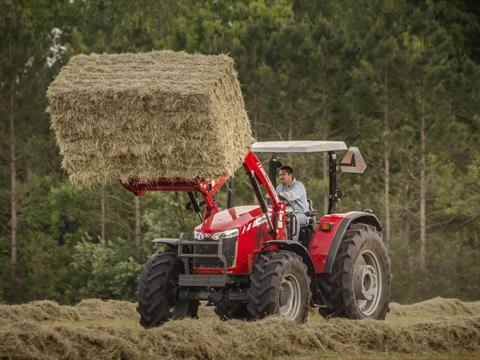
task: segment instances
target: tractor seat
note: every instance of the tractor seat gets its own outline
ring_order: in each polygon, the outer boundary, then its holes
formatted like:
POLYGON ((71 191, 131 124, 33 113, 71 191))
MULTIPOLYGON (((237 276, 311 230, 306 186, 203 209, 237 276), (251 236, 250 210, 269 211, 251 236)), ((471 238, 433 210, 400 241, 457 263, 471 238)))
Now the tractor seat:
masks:
POLYGON ((313 204, 311 199, 307 199, 308 203, 309 211, 305 212, 304 214, 306 215, 308 219, 308 223, 299 227, 298 231, 300 232, 299 237, 299 241, 303 246, 308 247, 311 236, 311 234, 315 231, 316 217, 317 211, 313 209, 313 204))
POLYGON ((318 211, 313 209, 313 203, 311 199, 309 199, 308 198, 307 203, 308 201, 309 211, 304 214, 309 218, 309 223, 303 226, 311 226, 315 224, 316 220, 316 216, 318 211))

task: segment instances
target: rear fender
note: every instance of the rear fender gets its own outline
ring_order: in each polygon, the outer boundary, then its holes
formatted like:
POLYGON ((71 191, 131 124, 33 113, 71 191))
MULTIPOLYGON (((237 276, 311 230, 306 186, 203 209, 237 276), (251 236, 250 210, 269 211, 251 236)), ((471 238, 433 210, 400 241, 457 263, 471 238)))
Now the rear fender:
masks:
POLYGON ((320 219, 318 226, 309 244, 308 251, 312 260, 316 273, 331 273, 334 261, 343 238, 350 225, 356 223, 363 223, 375 227, 379 232, 383 231, 381 225, 377 217, 372 213, 355 211, 344 214, 336 214, 326 215, 320 219), (321 224, 325 222, 330 223, 332 228, 329 232, 325 232, 320 229, 321 224))
POLYGON ((266 250, 273 245, 280 249, 288 251, 295 253, 300 256, 307 267, 307 272, 311 280, 310 283, 310 287, 312 295, 312 299, 313 303, 318 303, 318 300, 316 298, 318 295, 318 290, 315 271, 312 260, 309 254, 307 249, 300 243, 296 241, 286 240, 271 240, 263 243, 263 247, 262 252, 266 250))

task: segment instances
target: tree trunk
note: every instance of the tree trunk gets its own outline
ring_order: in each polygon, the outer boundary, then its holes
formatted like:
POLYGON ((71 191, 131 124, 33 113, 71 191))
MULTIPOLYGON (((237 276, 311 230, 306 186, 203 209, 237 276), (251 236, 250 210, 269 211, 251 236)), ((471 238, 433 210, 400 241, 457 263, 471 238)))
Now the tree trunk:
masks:
POLYGON ((109 200, 108 200, 110 196, 108 191, 108 187, 106 188, 105 207, 105 214, 106 218, 105 231, 105 238, 108 243, 111 240, 112 236, 112 230, 111 213, 111 209, 109 200))
MULTIPOLYGON (((323 155, 323 160, 322 175, 324 180, 326 184, 323 191, 323 206, 325 215, 328 211, 329 199, 329 189, 328 185, 329 177, 329 160, 328 155, 325 151, 322 155, 323 155)), ((328 136, 327 110, 326 99, 326 91, 327 90, 323 89, 322 94, 322 111, 323 133, 323 140, 327 140, 328 136)))
MULTIPOLYGON (((287 118, 288 116, 287 140, 292 142, 293 138, 293 130, 294 120, 292 119, 293 113, 293 101, 290 101, 289 104, 287 118)), ((291 165, 292 163, 292 155, 291 153, 287 153, 288 164, 291 165)))
POLYGON ((329 179, 329 160, 327 152, 323 152, 323 169, 322 167, 323 174, 323 178, 326 183, 324 187, 323 196, 323 205, 325 215, 328 211, 329 199, 329 189, 328 185, 329 179))
POLYGON ((17 253, 18 249, 17 236, 17 174, 16 146, 15 142, 16 138, 15 133, 15 82, 12 78, 10 86, 10 112, 9 116, 10 134, 10 160, 11 182, 11 296, 14 301, 17 300, 17 253))
POLYGON ((259 119, 258 100, 258 96, 256 90, 253 96, 253 107, 254 105, 253 114, 253 118, 255 137, 258 142, 260 137, 259 132, 259 125, 258 127, 259 119))
POLYGON ((107 244, 106 229, 107 218, 106 213, 106 196, 107 198, 106 189, 106 184, 102 182, 101 187, 101 239, 102 243, 107 244))
POLYGON ((391 227, 390 204, 390 149, 389 138, 390 134, 389 117, 389 108, 388 104, 389 100, 388 95, 388 63, 386 63, 384 69, 384 82, 385 86, 384 91, 384 152, 384 199, 385 224, 384 241, 387 248, 389 244, 391 236, 391 227))
POLYGON ((174 193, 175 199, 175 203, 177 204, 176 213, 177 222, 181 231, 179 232, 185 232, 187 229, 183 208, 182 203, 182 199, 178 191, 174 193))
POLYGON ((293 122, 290 117, 288 123, 288 141, 291 141, 293 137, 293 122))
POLYGON ((421 122, 420 127, 420 139, 421 143, 420 156, 420 268, 425 271, 426 265, 426 223, 427 219, 426 214, 426 202, 427 198, 426 195, 427 191, 426 174, 426 130, 425 107, 425 84, 422 80, 421 109, 420 118, 421 122))
POLYGON ((142 263, 142 252, 141 231, 141 213, 140 200, 139 196, 134 196, 135 218, 135 257, 138 263, 142 263))
POLYGON ((404 269, 409 269, 410 265, 410 245, 411 223, 411 217, 409 205, 408 201, 409 199, 409 185, 407 179, 405 179, 404 187, 403 191, 404 195, 403 216, 403 246, 405 250, 403 256, 403 261, 404 269))
MULTIPOLYGON (((260 141, 259 124, 259 116, 258 93, 259 91, 258 78, 256 74, 255 75, 253 87, 254 91, 253 98, 253 119, 254 131, 254 135, 257 141, 260 141)), ((255 41, 252 56, 252 71, 255 72, 257 67, 257 45, 255 41)))
MULTIPOLYGON (((260 140, 258 125, 259 120, 258 99, 257 91, 255 91, 253 98, 253 104, 254 108, 253 110, 254 130, 255 141, 260 141, 259 138, 260 140)), ((256 194, 252 194, 253 203, 257 203, 257 199, 255 195, 256 194)))
MULTIPOLYGON (((255 74, 253 80, 252 88, 254 92, 253 97, 253 114, 254 136, 256 141, 260 141, 259 124, 260 119, 259 118, 258 91, 259 93, 258 78, 256 74, 255 74)), ((253 48, 252 55, 252 66, 251 71, 255 73, 256 68, 257 60, 257 45, 255 41, 253 48)), ((258 201, 255 195, 256 194, 252 194, 253 203, 257 203, 258 201)))
POLYGON ((390 240, 391 234, 391 228, 390 205, 390 200, 389 196, 390 190, 390 156, 388 148, 389 144, 387 138, 384 141, 384 204, 385 220, 385 224, 384 241, 387 248, 388 248, 390 240))

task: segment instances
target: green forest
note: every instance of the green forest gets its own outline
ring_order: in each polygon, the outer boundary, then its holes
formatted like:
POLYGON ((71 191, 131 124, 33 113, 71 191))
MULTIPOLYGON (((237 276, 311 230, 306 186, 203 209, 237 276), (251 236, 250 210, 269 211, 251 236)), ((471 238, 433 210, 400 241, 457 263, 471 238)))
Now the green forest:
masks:
MULTIPOLYGON (((228 54, 234 58, 255 140, 340 140, 359 147, 368 164, 365 174, 339 174, 338 182, 344 198, 337 205, 337 212, 371 209, 379 216, 392 264, 394 301, 405 303, 441 296, 471 300, 480 298, 480 51, 480 2, 473 0, 360 0, 243 0, 239 1, 177 0, 34 0, 0 0, 0 196, 0 302, 17 303, 46 298, 67 305, 88 298, 136 300, 137 277, 146 258, 156 250, 149 241, 159 236, 191 238, 199 218, 185 209, 186 193, 150 193, 137 198, 118 184, 106 184, 79 191, 69 184, 47 111, 46 89, 69 58, 76 54, 138 52, 164 49, 209 54, 228 54)), ((324 210, 328 172, 325 158, 320 154, 288 156, 281 160, 294 166, 296 177, 304 183, 315 208, 324 210)), ((238 172, 235 203, 251 203, 254 197, 245 176, 238 172)), ((225 194, 220 194, 220 202, 225 205, 225 194)))

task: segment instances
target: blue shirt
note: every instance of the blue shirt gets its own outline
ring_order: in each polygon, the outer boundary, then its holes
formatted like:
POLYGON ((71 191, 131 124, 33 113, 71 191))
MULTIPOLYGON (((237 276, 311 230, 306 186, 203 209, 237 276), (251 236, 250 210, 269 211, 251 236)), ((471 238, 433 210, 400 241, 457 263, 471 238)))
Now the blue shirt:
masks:
POLYGON ((289 186, 284 186, 283 184, 279 184, 276 189, 278 193, 286 198, 293 206, 296 211, 303 213, 309 211, 309 207, 306 194, 306 190, 303 184, 295 179, 294 178, 289 186))

